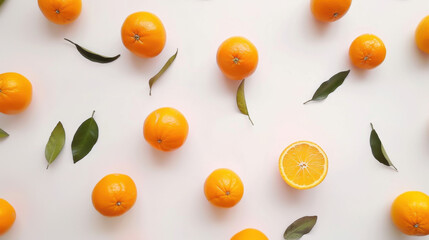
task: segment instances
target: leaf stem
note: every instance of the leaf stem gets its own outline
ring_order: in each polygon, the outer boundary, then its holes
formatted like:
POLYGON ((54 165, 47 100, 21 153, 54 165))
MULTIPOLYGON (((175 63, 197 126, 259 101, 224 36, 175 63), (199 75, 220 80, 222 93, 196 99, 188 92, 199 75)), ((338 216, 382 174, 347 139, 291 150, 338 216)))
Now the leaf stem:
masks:
POLYGON ((49 163, 46 168, 47 171, 50 165, 49 163))
POLYGON ((76 46, 77 44, 70 40, 66 38, 63 39, 71 43, 76 46))
POLYGON ((374 129, 373 124, 371 122, 370 125, 372 129, 373 131, 374 129))
POLYGON ((249 114, 248 117, 252 125, 253 127, 254 125, 254 124, 249 114))
POLYGON ((302 104, 306 104, 312 101, 314 99, 311 99, 307 101, 302 104))
POLYGON ((95 111, 94 109, 91 117, 92 118, 93 118, 95 113, 95 111))

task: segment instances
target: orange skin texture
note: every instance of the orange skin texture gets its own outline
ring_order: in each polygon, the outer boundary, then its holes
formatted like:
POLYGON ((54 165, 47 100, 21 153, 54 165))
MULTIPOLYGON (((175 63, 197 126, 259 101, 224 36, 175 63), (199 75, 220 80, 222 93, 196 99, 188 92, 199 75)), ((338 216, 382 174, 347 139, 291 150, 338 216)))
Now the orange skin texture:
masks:
POLYGON ((134 182, 129 176, 122 174, 109 174, 100 180, 93 189, 92 196, 93 207, 104 216, 111 217, 119 216, 131 209, 135 202, 137 197, 137 191, 136 186, 134 182))
POLYGON ((231 37, 223 42, 219 47, 217 53, 217 63, 219 67, 222 72, 228 79, 235 80, 242 80, 248 77, 255 71, 258 64, 258 52, 256 48, 250 41, 243 37, 231 37))
POLYGON ((6 114, 17 114, 23 111, 30 105, 32 98, 32 85, 30 81, 22 75, 17 73, 10 72, 6 73, 0 74, 0 112, 6 114))
POLYGON ((184 143, 187 137, 189 129, 188 123, 185 117, 177 110, 173 108, 168 107, 164 107, 156 110, 149 114, 146 119, 144 123, 143 130, 144 137, 149 144, 153 147, 159 150, 164 151, 171 151, 181 147, 184 143))
POLYGON ((381 39, 374 35, 370 34, 363 34, 355 39, 352 43, 349 49, 349 56, 352 64, 358 68, 363 69, 372 69, 376 67, 381 64, 384 60, 386 55, 386 49, 384 44, 381 39))
POLYGON ((82 6, 82 0, 38 0, 38 4, 40 9, 46 18, 53 23, 61 25, 68 24, 76 20, 79 16, 81 12, 82 6))
POLYGON ((429 54, 429 15, 428 15, 421 21, 416 29, 415 34, 415 41, 418 48, 425 53, 429 54))
POLYGON ((149 58, 154 57, 160 54, 163 49, 165 45, 166 39, 166 32, 163 24, 159 18, 155 15, 151 13, 147 12, 137 12, 128 16, 124 22, 121 31, 122 41, 125 47, 129 50, 136 55, 140 57, 149 58))
POLYGON ((266 235, 258 230, 250 228, 246 229, 245 229, 234 235, 231 239, 232 240, 269 240, 267 236, 266 238, 266 235))
POLYGON ((393 222, 398 229, 405 234, 409 235, 418 236, 424 236, 429 235, 429 196, 421 192, 415 191, 410 191, 402 194, 397 197, 394 201, 391 208, 391 217, 393 222))
POLYGON ((231 170, 222 168, 223 169, 218 169, 212 172, 207 178, 204 185, 204 192, 207 200, 215 206, 225 208, 230 208, 236 205, 241 199, 243 195, 244 191, 244 187, 242 182, 239 176, 231 170))
POLYGON ((310 7, 313 15, 318 21, 325 22, 332 22, 336 21, 345 15, 348 11, 351 5, 352 0, 311 0, 310 7))
POLYGON ((16 218, 16 214, 14 209, 6 200, 2 199, 0 199, 0 235, 2 235, 8 231, 12 226, 14 223, 16 218))

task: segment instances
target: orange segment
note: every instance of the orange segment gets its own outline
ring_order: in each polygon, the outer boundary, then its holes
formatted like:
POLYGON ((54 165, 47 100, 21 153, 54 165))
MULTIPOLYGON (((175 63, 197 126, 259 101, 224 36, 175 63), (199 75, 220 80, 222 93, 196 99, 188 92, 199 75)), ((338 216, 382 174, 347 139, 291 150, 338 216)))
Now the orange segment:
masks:
POLYGON ((327 174, 328 166, 328 160, 325 153, 317 144, 307 141, 299 141, 288 146, 282 153, 279 160, 279 167, 280 173, 284 180, 292 187, 298 189, 308 189, 316 186, 322 182, 327 174))

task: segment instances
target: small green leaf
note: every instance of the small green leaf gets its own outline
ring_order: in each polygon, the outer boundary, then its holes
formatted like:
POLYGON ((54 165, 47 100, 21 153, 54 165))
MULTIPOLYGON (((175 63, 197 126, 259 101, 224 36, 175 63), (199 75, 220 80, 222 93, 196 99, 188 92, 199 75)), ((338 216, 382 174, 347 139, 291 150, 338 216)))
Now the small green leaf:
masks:
POLYGON ((9 134, 0 128, 0 138, 5 138, 9 136, 9 134))
POLYGON ((175 54, 168 59, 168 60, 159 72, 149 80, 149 84, 150 90, 149 95, 151 95, 152 86, 162 75, 170 66, 174 61, 178 53, 178 49, 177 49, 175 54))
POLYGON ((103 63, 109 63, 114 61, 120 57, 120 54, 114 57, 106 57, 95 53, 84 48, 70 40, 66 38, 63 39, 71 43, 76 47, 80 54, 89 60, 94 62, 103 63))
POLYGON ((76 163, 86 156, 90 152, 97 141, 99 132, 98 126, 94 118, 95 111, 94 110, 92 116, 80 125, 75 134, 72 143, 72 149, 73 159, 74 163, 76 163))
POLYGON ((49 139, 45 149, 45 157, 48 163, 47 169, 54 161, 62 150, 65 143, 65 131, 61 122, 58 122, 58 123, 52 132, 49 139))
POLYGON ((238 88, 236 98, 237 105, 239 109, 242 114, 247 115, 252 125, 254 125, 252 120, 251 120, 248 110, 245 98, 244 89, 245 79, 243 79, 238 88))
POLYGON ((5 0, 0 0, 0 6, 3 4, 5 0))
POLYGON ((327 98, 329 94, 333 92, 343 83, 345 79, 348 75, 350 71, 351 70, 347 70, 347 71, 340 72, 331 77, 330 79, 322 83, 319 87, 314 94, 312 98, 304 103, 305 104, 311 101, 319 101, 327 98))
POLYGON ((390 160, 380 139, 377 133, 374 128, 372 123, 369 124, 371 125, 370 144, 373 156, 381 163, 387 166, 391 166, 394 170, 398 171, 396 167, 394 166, 390 160))
POLYGON ((317 221, 317 216, 307 216, 300 218, 293 222, 286 230, 284 234, 284 239, 289 240, 295 240, 299 239, 304 235, 310 232, 316 223, 317 221))

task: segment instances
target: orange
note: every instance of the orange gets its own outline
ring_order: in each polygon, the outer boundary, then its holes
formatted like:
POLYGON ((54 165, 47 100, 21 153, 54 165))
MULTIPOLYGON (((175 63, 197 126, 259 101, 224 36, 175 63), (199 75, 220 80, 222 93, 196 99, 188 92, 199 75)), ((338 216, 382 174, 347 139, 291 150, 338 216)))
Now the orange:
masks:
POLYGON ((223 169, 218 169, 212 172, 207 178, 204 185, 204 192, 206 197, 209 202, 218 207, 229 208, 235 206, 241 199, 243 195, 244 189, 243 184, 239 176, 231 170, 222 168, 223 169))
POLYGON ((258 53, 256 48, 250 41, 243 37, 231 37, 223 42, 218 49, 217 54, 217 63, 220 69, 224 75, 228 78, 232 80, 241 80, 246 78, 252 74, 255 71, 258 64, 258 53))
POLYGON ((326 176, 328 168, 328 159, 324 151, 315 143, 307 141, 298 141, 288 146, 282 153, 279 160, 279 167, 281 175, 285 182, 295 189, 308 189, 316 186, 322 182, 326 176))
POLYGON ((246 229, 245 229, 239 232, 232 237, 231 240, 268 240, 264 233, 263 233, 258 230, 250 228, 246 229))
POLYGON ((310 5, 313 16, 318 20, 322 22, 331 22, 336 21, 345 15, 349 9, 351 5, 352 0, 311 0, 311 1, 310 5))
POLYGON ((110 217, 119 216, 131 209, 135 202, 137 197, 137 191, 136 186, 134 182, 129 176, 122 174, 109 174, 100 180, 96 185, 93 190, 92 195, 92 199, 93 205, 97 211, 101 213, 102 215, 110 217))
POLYGON ((124 22, 121 31, 122 41, 125 47, 133 53, 138 56, 147 58, 154 57, 160 54, 163 49, 165 45, 166 39, 166 32, 164 27, 160 19, 155 15, 151 13, 147 12, 137 12, 128 16, 124 22))
POLYGON ((38 4, 40 9, 46 18, 53 23, 62 25, 64 24, 68 24, 72 22, 78 18, 81 12, 82 6, 82 0, 38 0, 38 4))
POLYGON ((422 19, 417 28, 415 32, 415 40, 417 45, 420 50, 424 52, 429 54, 429 15, 422 19))
POLYGON ((6 200, 2 199, 0 199, 0 235, 1 235, 5 233, 11 228, 14 223, 16 218, 16 214, 14 209, 6 200))
POLYGON ((22 75, 17 73, 10 72, 6 73, 0 74, 0 112, 6 114, 17 114, 23 111, 28 107, 31 102, 32 96, 32 85, 30 81, 22 75))
POLYGON ((404 233, 408 235, 422 236, 429 235, 429 196, 421 192, 415 191, 410 191, 402 194, 397 197, 394 201, 391 208, 391 217, 393 222, 398 229, 404 233))
POLYGON ((189 128, 186 118, 177 110, 173 108, 168 107, 164 107, 156 110, 149 114, 146 119, 144 123, 143 130, 144 137, 149 144, 155 148, 162 151, 171 151, 178 148, 183 145, 187 137, 189 128))
POLYGON ((376 67, 381 64, 384 60, 386 55, 386 49, 384 44, 381 39, 374 35, 370 34, 363 34, 355 39, 352 43, 349 50, 349 56, 352 63, 355 66, 362 69, 371 69, 376 67))

